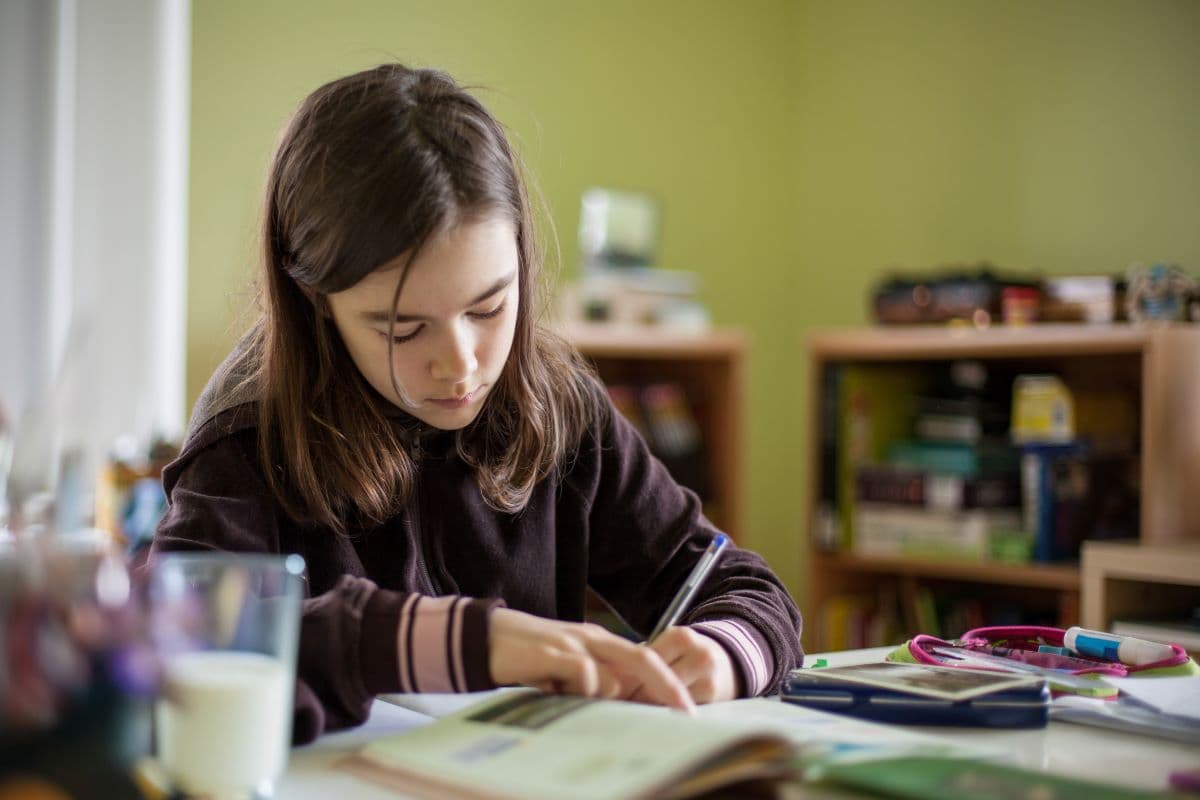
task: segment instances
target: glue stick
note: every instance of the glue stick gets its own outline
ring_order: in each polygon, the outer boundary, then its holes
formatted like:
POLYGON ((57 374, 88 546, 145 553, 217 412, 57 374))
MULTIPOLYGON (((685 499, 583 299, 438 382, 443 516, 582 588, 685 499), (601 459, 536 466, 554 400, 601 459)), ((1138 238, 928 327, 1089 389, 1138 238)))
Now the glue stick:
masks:
POLYGON ((1131 637, 1091 630, 1073 626, 1064 633, 1064 644, 1078 654, 1134 666, 1141 666, 1172 658, 1176 651, 1169 645, 1131 637))

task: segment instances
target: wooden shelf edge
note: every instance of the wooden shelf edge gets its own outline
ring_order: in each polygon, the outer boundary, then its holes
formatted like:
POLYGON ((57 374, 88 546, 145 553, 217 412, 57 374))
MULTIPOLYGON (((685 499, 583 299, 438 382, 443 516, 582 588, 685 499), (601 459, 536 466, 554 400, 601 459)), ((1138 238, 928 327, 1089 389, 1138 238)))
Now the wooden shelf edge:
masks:
POLYGON ((703 332, 691 333, 646 325, 590 323, 569 323, 553 326, 554 330, 587 355, 595 357, 700 359, 741 355, 746 349, 746 335, 742 330, 734 328, 715 328, 703 332))
POLYGON ((1200 586, 1200 541, 1185 541, 1162 544, 1143 544, 1135 540, 1084 542, 1081 557, 1081 568, 1085 575, 1090 574, 1136 582, 1151 583, 1165 583, 1200 586))
POLYGON ((1156 327, 1113 323, 1101 325, 1075 324, 1045 324, 1016 327, 999 326, 983 329, 936 326, 878 326, 869 328, 819 329, 808 334, 808 349, 811 356, 821 360, 892 360, 1101 355, 1138 353, 1143 351, 1156 327))
POLYGON ((982 562, 865 557, 846 554, 813 553, 813 568, 849 572, 884 573, 893 575, 948 579, 968 582, 1077 591, 1080 586, 1080 570, 1076 565, 1022 564, 1011 564, 999 562, 982 562))

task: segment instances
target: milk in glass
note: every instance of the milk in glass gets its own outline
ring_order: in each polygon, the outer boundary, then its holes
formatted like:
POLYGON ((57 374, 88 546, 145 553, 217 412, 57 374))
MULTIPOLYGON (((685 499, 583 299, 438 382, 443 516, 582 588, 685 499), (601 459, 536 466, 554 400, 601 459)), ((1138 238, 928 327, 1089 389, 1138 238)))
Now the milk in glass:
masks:
POLYGON ((217 798, 244 798, 270 790, 284 771, 290 740, 292 688, 289 668, 278 659, 258 653, 238 651, 203 651, 171 655, 165 663, 164 692, 155 709, 159 759, 175 785, 189 793, 217 798))

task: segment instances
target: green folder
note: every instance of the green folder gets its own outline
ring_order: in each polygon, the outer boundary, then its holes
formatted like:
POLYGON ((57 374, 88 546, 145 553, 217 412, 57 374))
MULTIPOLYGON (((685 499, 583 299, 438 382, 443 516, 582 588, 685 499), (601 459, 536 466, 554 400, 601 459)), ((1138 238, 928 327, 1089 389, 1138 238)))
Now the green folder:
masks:
POLYGON ((865 791, 888 797, 928 800, 932 798, 970 798, 974 800, 1012 800, 1016 798, 1043 800, 1137 800, 1173 796, 1163 792, 1151 792, 1105 785, 987 762, 918 757, 891 760, 825 764, 820 771, 820 781, 865 791))

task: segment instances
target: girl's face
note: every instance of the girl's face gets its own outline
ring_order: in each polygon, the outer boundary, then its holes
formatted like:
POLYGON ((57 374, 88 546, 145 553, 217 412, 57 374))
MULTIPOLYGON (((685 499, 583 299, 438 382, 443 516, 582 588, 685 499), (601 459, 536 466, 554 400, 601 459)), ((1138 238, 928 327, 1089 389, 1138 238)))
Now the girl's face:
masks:
POLYGON ((333 320, 358 370, 379 393, 400 408, 433 427, 445 430, 458 430, 474 420, 498 380, 511 349, 518 310, 518 254, 514 225, 504 218, 489 218, 462 224, 433 237, 410 267, 395 310, 393 364, 388 365, 388 340, 393 296, 407 252, 384 265, 349 289, 327 296, 333 320), (392 386, 391 371, 405 396, 400 397, 392 386))

